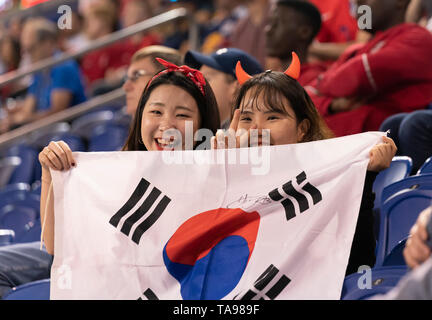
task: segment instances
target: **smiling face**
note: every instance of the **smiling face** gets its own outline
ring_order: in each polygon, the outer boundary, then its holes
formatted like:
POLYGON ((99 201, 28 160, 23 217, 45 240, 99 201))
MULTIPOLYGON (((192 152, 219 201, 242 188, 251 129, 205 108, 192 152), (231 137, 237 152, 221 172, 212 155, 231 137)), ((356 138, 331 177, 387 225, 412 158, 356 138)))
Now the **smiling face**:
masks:
POLYGON ((256 94, 254 88, 250 88, 246 93, 240 105, 241 113, 238 128, 246 130, 253 129, 258 129, 259 136, 262 130, 267 128, 270 132, 270 145, 280 145, 296 143, 302 141, 309 127, 308 121, 304 120, 299 123, 289 101, 281 95, 277 98, 279 105, 283 105, 283 108, 275 108, 268 103, 263 92, 256 94))
POLYGON ((186 143, 185 139, 186 133, 186 121, 192 122, 194 132, 201 127, 201 118, 197 103, 191 95, 180 87, 168 84, 164 84, 157 87, 152 91, 143 109, 141 121, 141 138, 147 150, 152 151, 176 149, 180 149, 178 144, 181 143, 181 150, 185 150, 186 143), (177 140, 163 139, 163 133, 170 129, 176 129, 181 135, 181 141, 177 140))

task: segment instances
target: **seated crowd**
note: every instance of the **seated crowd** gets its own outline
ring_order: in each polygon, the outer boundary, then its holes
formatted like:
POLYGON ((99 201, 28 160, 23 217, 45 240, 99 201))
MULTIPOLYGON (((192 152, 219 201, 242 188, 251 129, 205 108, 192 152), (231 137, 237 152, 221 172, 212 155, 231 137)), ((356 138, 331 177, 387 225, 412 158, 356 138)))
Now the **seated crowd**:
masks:
MULTIPOLYGON (((208 148, 220 148, 219 129, 248 130, 252 128, 270 129, 270 142, 274 145, 308 142, 370 131, 390 131, 388 137, 371 149, 359 215, 346 274, 354 274, 361 265, 374 266, 377 237, 374 233, 374 203, 373 184, 378 174, 389 167, 395 155, 409 156, 413 163, 411 174, 415 174, 432 154, 432 65, 429 59, 432 53, 432 33, 427 28, 432 11, 425 0, 356 0, 357 6, 368 5, 374 14, 371 26, 360 31, 351 10, 353 0, 319 0, 185 1, 95 0, 80 2, 74 14, 74 28, 60 33, 55 23, 43 17, 32 18, 22 22, 18 36, 5 27, 0 43, 0 64, 4 73, 25 68, 35 63, 62 53, 81 50, 94 41, 176 7, 186 7, 194 16, 199 25, 200 47, 194 51, 188 47, 189 32, 188 21, 183 19, 136 35, 103 48, 92 51, 75 60, 70 60, 0 88, 0 134, 79 104, 96 96, 121 87, 125 94, 125 105, 116 109, 114 119, 127 119, 121 123, 130 132, 119 144, 106 151, 133 150, 154 151, 172 147, 172 141, 164 140, 160 134, 162 129, 177 128, 184 134, 184 121, 192 121, 195 129, 208 128, 215 136, 208 148), (184 108, 179 115, 176 101, 181 101, 184 108), (239 60, 242 68, 240 76, 236 67, 239 60)), ((17 285, 49 277, 54 249, 53 201, 50 170, 69 170, 76 165, 72 152, 77 151, 71 143, 60 140, 31 146, 38 155, 35 173, 29 181, 20 181, 39 186, 41 218, 47 222, 42 237, 46 248, 40 251, 38 241, 0 246, 0 297, 17 285), (15 270, 8 267, 12 264, 21 266, 15 270)), ((406 243, 405 256, 409 267, 417 267, 429 258, 430 250, 425 244, 428 238, 426 230, 427 220, 424 213, 411 231, 412 239, 406 243)), ((81 151, 92 151, 90 136, 80 136, 86 147, 81 151)), ((1 155, 12 154, 7 150, 0 150, 1 155)))

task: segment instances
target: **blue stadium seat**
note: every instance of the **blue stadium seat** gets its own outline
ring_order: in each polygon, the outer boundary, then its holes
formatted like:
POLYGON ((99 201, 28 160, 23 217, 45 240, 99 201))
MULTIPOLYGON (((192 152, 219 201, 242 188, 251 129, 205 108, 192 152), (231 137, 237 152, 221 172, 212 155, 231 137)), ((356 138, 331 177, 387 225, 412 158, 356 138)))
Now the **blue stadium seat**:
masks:
POLYGON ((21 159, 21 163, 18 168, 14 172, 12 176, 11 175, 10 183, 17 183, 21 182, 30 184, 33 182, 36 163, 38 162, 38 151, 34 148, 26 144, 21 143, 10 148, 7 152, 8 156, 16 156, 21 159))
POLYGON ((113 111, 111 112, 116 113, 118 112, 123 108, 124 104, 125 103, 117 103, 119 104, 113 103, 109 103, 97 108, 96 109, 89 112, 90 113, 94 112, 107 111, 113 111))
POLYGON ((12 204, 18 206, 28 207, 34 209, 39 213, 40 207, 40 195, 35 194, 28 190, 10 190, 6 191, 0 192, 0 209, 8 205, 12 204))
POLYGON ((14 202, 14 201, 26 199, 30 190, 30 185, 25 183, 18 183, 16 184, 11 184, 6 186, 2 189, 0 191, 0 208, 5 205, 14 202))
POLYGON ((12 244, 14 241, 15 233, 13 230, 7 229, 0 229, 0 246, 3 246, 12 244))
POLYGON ((80 135, 74 134, 70 132, 64 132, 66 133, 61 133, 53 135, 51 141, 64 141, 70 148, 73 152, 77 151, 78 152, 84 152, 87 150, 86 145, 84 141, 81 137, 80 135))
POLYGON ((396 286, 402 277, 406 274, 408 270, 406 266, 392 266, 390 267, 374 268, 370 270, 372 279, 371 280, 371 289, 365 288, 361 289, 359 285, 359 280, 362 285, 366 273, 355 273, 350 275, 345 278, 342 289, 341 300, 366 300, 378 294, 384 294, 396 286))
POLYGON ((381 197, 381 202, 380 206, 391 196, 402 190, 407 189, 414 189, 421 190, 425 189, 428 190, 432 190, 432 174, 424 174, 422 175, 418 175, 410 176, 406 178, 391 184, 387 186, 382 190, 381 197))
POLYGON ((24 230, 14 239, 14 243, 25 243, 29 242, 40 241, 41 239, 41 223, 40 219, 38 219, 34 221, 31 221, 24 226, 24 230))
POLYGON ((378 210, 380 206, 381 196, 382 190, 387 186, 395 182, 408 177, 411 171, 412 165, 412 158, 405 156, 398 156, 394 157, 389 168, 380 172, 377 176, 373 185, 373 190, 375 194, 375 199, 374 208, 378 210))
MULTIPOLYGON (((50 136, 50 139, 45 146, 51 141, 63 141, 68 144, 68 145, 73 152, 77 151, 78 152, 83 152, 87 151, 87 147, 86 144, 83 139, 79 135, 73 134, 69 132, 63 132, 61 133, 57 133, 50 136)), ((35 165, 35 174, 33 179, 34 183, 35 181, 39 181, 41 179, 42 169, 39 161, 37 161, 35 165)))
POLYGON ((3 300, 50 300, 50 279, 44 279, 28 283, 12 288, 9 292, 4 295, 3 300))
POLYGON ((403 255, 403 251, 404 249, 408 238, 405 238, 397 244, 385 258, 383 264, 383 266, 402 266, 406 265, 406 262, 403 255))
POLYGON ((3 197, 5 197, 9 195, 16 194, 20 192, 25 194, 26 193, 29 191, 30 191, 31 187, 28 183, 16 183, 14 184, 9 184, 0 190, 0 198, 3 197))
POLYGON ((417 173, 418 175, 423 174, 432 174, 432 157, 429 157, 420 168, 417 173))
POLYGON ((27 144, 35 148, 38 152, 44 147, 51 141, 53 136, 63 133, 70 132, 70 125, 66 122, 59 122, 61 123, 56 123, 47 127, 34 131, 27 140, 27 144))
POLYGON ((4 187, 9 184, 13 175, 16 170, 20 166, 22 162, 21 158, 17 157, 6 157, 1 159, 0 160, 0 189, 4 187))
POLYGON ((128 129, 126 127, 110 123, 106 123, 95 128, 89 142, 89 146, 88 151, 119 151, 123 146, 126 141, 128 133, 128 129))
POLYGON ((15 233, 15 238, 18 239, 29 230, 29 222, 31 227, 37 219, 39 215, 37 211, 33 208, 11 204, 4 207, 0 209, 0 228, 13 230, 15 233))
POLYGON ((381 223, 377 248, 376 266, 382 266, 386 257, 399 242, 408 237, 410 229, 415 223, 420 212, 431 205, 432 201, 432 190, 402 190, 389 198, 385 201, 381 209, 381 223))
POLYGON ((40 197, 41 193, 41 181, 35 181, 31 186, 31 190, 30 190, 32 194, 34 194, 40 197))
POLYGON ((106 111, 92 112, 81 116, 73 121, 71 127, 71 133, 78 135, 88 140, 91 136, 94 128, 104 123, 109 122, 113 119, 114 115, 113 111, 105 110, 106 111))
POLYGON ((125 127, 129 128, 132 121, 132 116, 128 114, 126 114, 122 109, 114 114, 113 122, 116 124, 121 125, 125 127))

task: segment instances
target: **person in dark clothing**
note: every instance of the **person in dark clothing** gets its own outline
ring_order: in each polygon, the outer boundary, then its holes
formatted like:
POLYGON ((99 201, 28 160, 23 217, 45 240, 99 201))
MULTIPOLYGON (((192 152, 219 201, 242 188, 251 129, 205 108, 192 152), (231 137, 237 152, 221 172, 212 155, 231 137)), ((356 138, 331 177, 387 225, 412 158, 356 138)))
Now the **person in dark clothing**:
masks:
POLYGON ((393 139, 398 147, 398 155, 411 157, 413 163, 412 167, 411 174, 416 174, 417 172, 428 158, 432 156, 432 110, 430 107, 429 109, 419 110, 409 113, 400 113, 389 117, 381 124, 380 131, 384 132, 390 130, 389 136, 393 139))
MULTIPOLYGON (((238 67, 237 78, 241 85, 235 104, 230 128, 234 134, 238 130, 244 130, 244 135, 236 134, 237 147, 243 146, 249 135, 249 129, 258 129, 258 140, 262 134, 262 130, 268 129, 270 133, 270 145, 280 145, 307 142, 321 140, 333 137, 331 132, 318 112, 309 96, 297 80, 300 75, 300 60, 294 52, 292 62, 285 73, 272 71, 267 71, 252 77, 238 67)), ((387 137, 383 137, 383 142, 374 146, 370 151, 370 159, 368 164, 360 210, 355 233, 352 245, 346 275, 358 271, 359 266, 366 265, 372 267, 375 263, 375 246, 373 206, 375 197, 372 188, 376 175, 381 171, 389 167, 397 149, 392 139, 387 137)), ((217 135, 212 141, 212 147, 216 148, 225 145, 225 141, 220 141, 219 137, 226 139, 225 135, 217 135)))

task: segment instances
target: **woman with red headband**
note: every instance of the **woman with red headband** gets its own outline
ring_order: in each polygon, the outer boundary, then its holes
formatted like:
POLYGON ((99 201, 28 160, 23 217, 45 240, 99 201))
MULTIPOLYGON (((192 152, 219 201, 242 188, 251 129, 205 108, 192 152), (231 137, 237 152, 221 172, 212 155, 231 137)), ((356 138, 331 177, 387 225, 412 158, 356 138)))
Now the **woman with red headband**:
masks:
MULTIPOLYGON (((157 60, 167 68, 153 76, 147 85, 142 95, 132 123, 129 135, 123 150, 128 151, 155 151, 176 149, 184 150, 191 146, 194 150, 200 143, 189 145, 185 141, 185 131, 187 122, 191 123, 194 133, 199 129, 208 129, 214 134, 220 124, 219 113, 213 91, 201 73, 197 70, 184 66, 179 67, 163 60, 157 60), (176 130, 178 139, 167 138, 164 133, 171 129, 176 130)), ((69 146, 62 141, 52 142, 39 153, 39 158, 42 168, 42 182, 40 211, 41 215, 41 221, 46 221, 43 230, 43 239, 48 253, 54 254, 54 206, 52 190, 50 190, 51 180, 50 170, 70 170, 76 163, 69 146)))
MULTIPOLYGON (((252 129, 258 130, 258 144, 263 144, 265 129, 269 130, 270 135, 269 140, 270 145, 278 145, 307 142, 331 138, 332 134, 317 111, 309 96, 297 80, 300 74, 300 63, 297 55, 293 53, 291 66, 284 73, 269 71, 251 77, 237 63, 236 74, 241 86, 236 100, 230 129, 228 135, 218 131, 212 142, 212 148, 225 147, 230 139, 236 139, 237 147, 251 145, 250 133, 252 129), (226 137, 231 134, 237 137, 226 137), (243 133, 239 134, 240 129, 243 133)), ((374 204, 373 183, 379 171, 388 168, 396 152, 396 146, 391 138, 383 137, 383 143, 374 146, 370 152, 370 157, 359 215, 346 274, 357 272, 360 265, 367 265, 371 267, 375 264, 375 245, 373 208, 374 204)))

